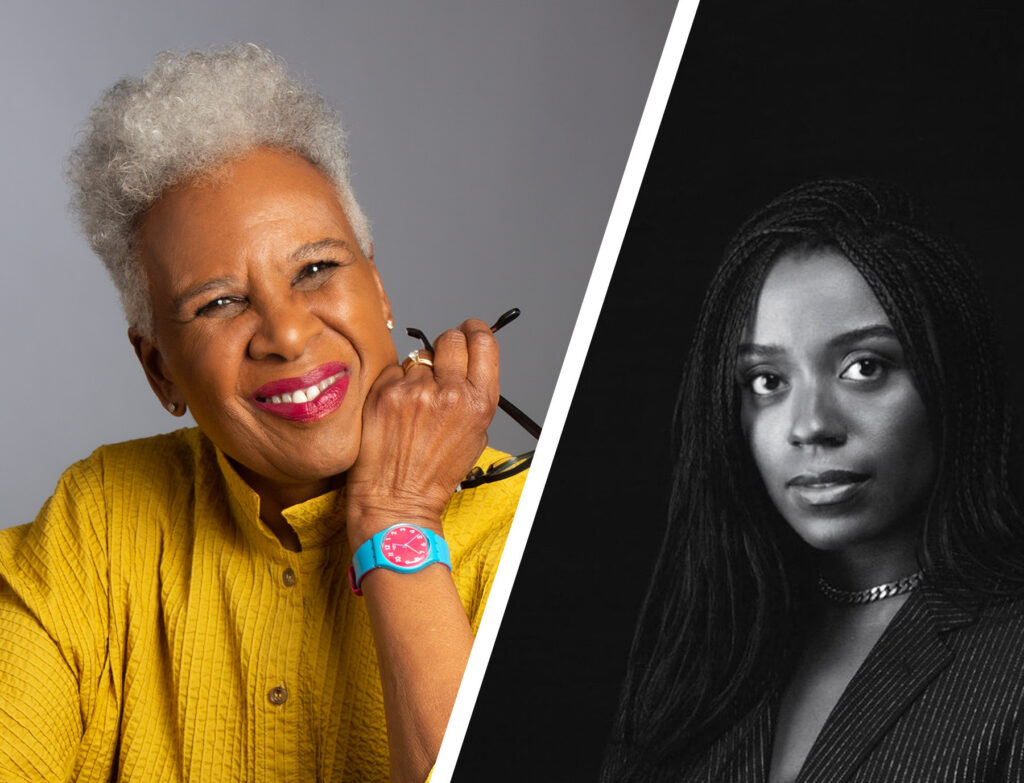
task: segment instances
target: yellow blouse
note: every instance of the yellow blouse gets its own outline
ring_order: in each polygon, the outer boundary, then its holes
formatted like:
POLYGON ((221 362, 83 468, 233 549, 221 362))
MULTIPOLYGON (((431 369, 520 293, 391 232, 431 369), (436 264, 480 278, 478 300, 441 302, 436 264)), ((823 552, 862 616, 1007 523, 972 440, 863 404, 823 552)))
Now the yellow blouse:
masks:
MULTIPOLYGON (((258 498, 198 429, 103 447, 68 470, 33 524, 0 531, 0 781, 372 781, 388 779, 388 746, 377 662, 364 601, 351 593, 346 572, 350 558, 340 492, 330 493, 284 511, 302 545, 301 553, 286 551, 259 520, 258 498)), ((443 517, 456 585, 475 633, 526 474, 454 494, 443 517)), ((478 463, 485 466, 502 455, 488 448, 478 463)))

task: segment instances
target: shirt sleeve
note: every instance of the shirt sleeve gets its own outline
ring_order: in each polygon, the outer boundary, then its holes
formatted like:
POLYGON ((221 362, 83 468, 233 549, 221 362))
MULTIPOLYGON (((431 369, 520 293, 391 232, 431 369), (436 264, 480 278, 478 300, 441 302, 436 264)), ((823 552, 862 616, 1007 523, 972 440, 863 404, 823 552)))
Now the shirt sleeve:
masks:
MULTIPOLYGON (((448 540, 452 555, 453 576, 474 635, 478 631, 527 474, 525 472, 466 491, 456 493, 448 507, 444 521, 445 538, 448 540)), ((487 449, 486 458, 492 460, 502 453, 487 449)))
POLYGON ((78 750, 99 705, 98 693, 104 676, 108 609, 103 532, 106 519, 99 462, 96 458, 71 467, 63 476, 55 492, 32 524, 0 531, 0 779, 6 781, 62 781, 83 774, 78 750))

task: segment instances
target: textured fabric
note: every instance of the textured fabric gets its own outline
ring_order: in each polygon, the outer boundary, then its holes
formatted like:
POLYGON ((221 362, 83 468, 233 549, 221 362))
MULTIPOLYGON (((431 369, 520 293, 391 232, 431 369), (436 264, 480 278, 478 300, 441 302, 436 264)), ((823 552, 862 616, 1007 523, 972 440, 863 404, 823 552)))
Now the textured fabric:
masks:
MULTIPOLYGON (((797 778, 798 783, 822 783, 896 781, 903 783, 980 783, 984 781, 1024 781, 1024 600, 994 602, 984 607, 956 602, 940 591, 924 586, 907 600, 859 669, 824 724, 797 778)), ((710 748, 704 764, 679 779, 686 781, 765 783, 769 767, 777 699, 768 697, 710 748)))
MULTIPOLYGON (((364 601, 351 593, 346 576, 350 558, 341 493, 331 493, 284 511, 303 547, 300 553, 287 552, 259 521, 257 497, 198 429, 101 448, 69 469, 34 523, 0 532, 0 781, 372 781, 388 779, 388 751, 378 668, 364 601)), ((525 475, 455 494, 445 512, 444 529, 451 550, 454 579, 473 629, 477 628, 525 475)), ((486 465, 502 455, 488 449, 479 462, 486 465)))

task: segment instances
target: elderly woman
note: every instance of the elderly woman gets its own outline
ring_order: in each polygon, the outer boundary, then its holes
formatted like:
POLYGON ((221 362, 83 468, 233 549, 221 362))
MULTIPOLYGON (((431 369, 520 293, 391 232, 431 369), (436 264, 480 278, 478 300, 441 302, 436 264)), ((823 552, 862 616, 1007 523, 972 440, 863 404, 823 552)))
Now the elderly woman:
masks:
POLYGON ((275 56, 253 45, 212 53, 162 54, 144 78, 120 81, 99 100, 70 165, 75 207, 90 240, 121 292, 134 348, 156 397, 173 417, 191 410, 199 428, 101 448, 69 469, 33 524, 0 531, 0 779, 7 780, 382 780, 423 780, 436 755, 523 480, 523 474, 453 494, 463 475, 502 456, 486 447, 486 430, 498 400, 498 347, 487 324, 472 319, 438 337, 434 349, 399 367, 390 334, 393 314, 374 263, 369 226, 349 187, 347 149, 338 119, 322 99, 291 79, 275 56))

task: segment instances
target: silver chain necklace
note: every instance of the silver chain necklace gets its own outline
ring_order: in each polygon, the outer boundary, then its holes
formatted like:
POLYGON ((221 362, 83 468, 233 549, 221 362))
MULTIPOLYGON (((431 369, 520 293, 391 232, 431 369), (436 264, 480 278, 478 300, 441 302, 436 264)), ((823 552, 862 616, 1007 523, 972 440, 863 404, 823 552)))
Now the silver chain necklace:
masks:
POLYGON ((848 591, 837 588, 830 584, 821 576, 818 580, 818 586, 823 595, 829 600, 841 604, 863 604, 885 599, 913 591, 923 582, 924 572, 920 571, 895 581, 856 591, 848 591))

